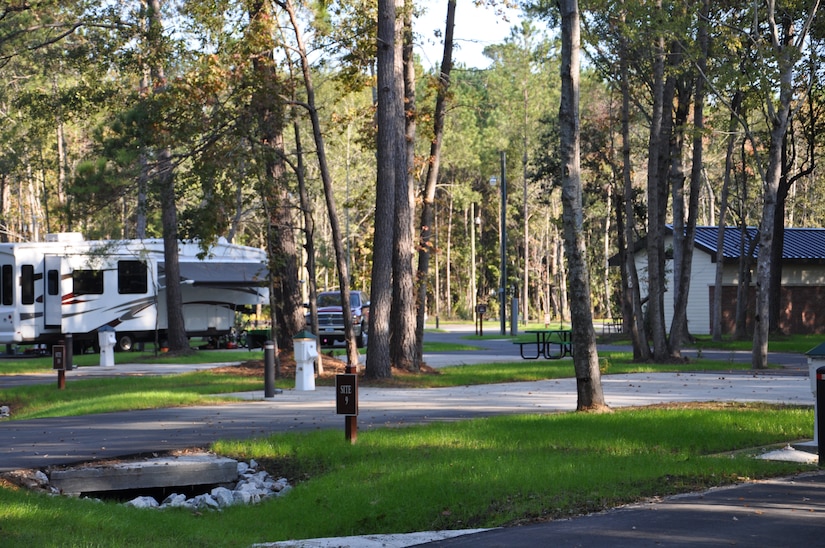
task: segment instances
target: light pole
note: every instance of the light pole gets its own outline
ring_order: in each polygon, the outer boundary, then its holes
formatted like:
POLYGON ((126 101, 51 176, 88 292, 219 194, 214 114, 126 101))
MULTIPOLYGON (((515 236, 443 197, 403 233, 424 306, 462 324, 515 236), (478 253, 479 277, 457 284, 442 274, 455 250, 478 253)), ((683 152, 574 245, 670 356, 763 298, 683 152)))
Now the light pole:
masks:
POLYGON ((481 219, 478 215, 476 204, 472 203, 473 213, 473 221, 471 225, 471 288, 472 298, 471 296, 472 314, 475 323, 477 321, 478 309, 477 286, 476 261, 476 226, 480 231, 481 219))
POLYGON ((501 256, 500 300, 500 304, 502 312, 500 326, 500 335, 506 335, 506 295, 507 279, 506 256, 507 231, 506 224, 507 192, 505 169, 505 151, 500 151, 500 158, 501 182, 500 188, 501 190, 501 256))
MULTIPOLYGON (((507 199, 505 162, 506 164, 505 151, 500 151, 500 164, 501 180, 499 185, 501 206, 500 215, 500 272, 499 295, 500 317, 500 335, 506 335, 506 282, 507 278, 506 267, 506 244, 507 240, 506 229, 506 211, 507 199)), ((497 180, 494 175, 490 180, 490 185, 495 185, 497 180)))

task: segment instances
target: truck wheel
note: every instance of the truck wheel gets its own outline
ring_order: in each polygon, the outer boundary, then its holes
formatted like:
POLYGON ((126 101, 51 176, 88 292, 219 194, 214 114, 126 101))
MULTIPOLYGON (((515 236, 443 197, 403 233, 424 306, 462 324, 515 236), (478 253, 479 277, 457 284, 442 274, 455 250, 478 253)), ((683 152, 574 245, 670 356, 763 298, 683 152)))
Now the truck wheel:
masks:
POLYGON ((115 346, 116 350, 121 351, 127 352, 132 350, 134 346, 134 339, 132 335, 128 333, 121 333, 117 335, 116 344, 115 346))

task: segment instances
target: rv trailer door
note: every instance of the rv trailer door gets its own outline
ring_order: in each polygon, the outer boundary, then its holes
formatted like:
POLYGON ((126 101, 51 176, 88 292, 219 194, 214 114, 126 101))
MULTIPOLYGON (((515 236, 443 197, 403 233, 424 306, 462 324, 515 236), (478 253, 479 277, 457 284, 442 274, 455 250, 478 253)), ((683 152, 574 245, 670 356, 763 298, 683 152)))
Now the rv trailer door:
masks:
POLYGON ((60 328, 62 323, 62 308, 61 273, 61 257, 56 255, 49 255, 45 255, 44 296, 44 324, 45 328, 60 328))

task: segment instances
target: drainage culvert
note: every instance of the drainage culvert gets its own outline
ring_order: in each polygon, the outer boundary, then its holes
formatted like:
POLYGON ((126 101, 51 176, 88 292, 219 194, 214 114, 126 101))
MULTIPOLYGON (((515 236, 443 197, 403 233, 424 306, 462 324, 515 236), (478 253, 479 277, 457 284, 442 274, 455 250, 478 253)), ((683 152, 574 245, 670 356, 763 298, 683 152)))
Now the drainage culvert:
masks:
POLYGON ((285 494, 291 488, 285 478, 275 479, 265 471, 259 469, 254 459, 247 463, 206 453, 196 453, 135 460, 88 464, 72 467, 62 467, 39 471, 21 471, 16 477, 27 479, 27 486, 65 495, 124 501, 129 505, 140 507, 184 507, 201 509, 208 508, 218 509, 238 504, 253 504, 274 496, 285 494))

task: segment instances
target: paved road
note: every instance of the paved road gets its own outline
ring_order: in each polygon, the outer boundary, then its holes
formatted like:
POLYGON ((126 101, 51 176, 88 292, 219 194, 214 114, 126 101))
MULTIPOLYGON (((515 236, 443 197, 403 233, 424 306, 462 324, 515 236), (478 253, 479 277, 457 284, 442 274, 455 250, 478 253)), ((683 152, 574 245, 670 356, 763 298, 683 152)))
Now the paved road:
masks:
MULTIPOLYGON (((437 542, 444 546, 643 546, 654 545, 691 546, 730 544, 777 546, 794 544, 822 545, 821 531, 825 518, 825 474, 751 484, 564 521, 502 529, 437 542)), ((206 445, 215 439, 260 436, 276 432, 330 428, 344 429, 343 419, 335 414, 333 389, 321 387, 308 393, 288 390, 267 401, 263 399, 263 391, 240 394, 246 401, 233 404, 24 421, 0 421, 0 471, 37 467, 206 445)), ((420 390, 361 388, 358 429, 514 413, 548 413, 576 409, 575 380, 565 379, 529 383, 420 390)), ((607 404, 617 407, 672 401, 769 401, 811 405, 813 400, 804 357, 789 355, 771 357, 772 363, 784 362, 783 370, 769 374, 737 373, 702 373, 609 375, 602 378, 607 404)), ((426 355, 425 360, 433 366, 484 361, 511 361, 517 355, 510 341, 485 341, 483 351, 426 355)), ((422 541, 421 536, 373 540, 364 538, 302 541, 299 546, 408 546, 422 541)), ((145 365, 119 365, 114 368, 85 368, 67 374, 71 376, 146 374, 145 365)), ((446 341, 458 334, 437 334, 446 341)), ((749 355, 735 358, 749 361, 749 355)))
POLYGON ((480 533, 460 536, 426 545, 448 548, 491 548, 496 547, 519 548, 533 548, 537 546, 634 548, 655 547, 745 546, 754 547, 823 546, 823 532, 825 528, 825 472, 794 477, 755 482, 630 506, 606 512, 572 519, 508 528, 502 528, 480 533))

